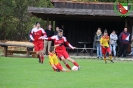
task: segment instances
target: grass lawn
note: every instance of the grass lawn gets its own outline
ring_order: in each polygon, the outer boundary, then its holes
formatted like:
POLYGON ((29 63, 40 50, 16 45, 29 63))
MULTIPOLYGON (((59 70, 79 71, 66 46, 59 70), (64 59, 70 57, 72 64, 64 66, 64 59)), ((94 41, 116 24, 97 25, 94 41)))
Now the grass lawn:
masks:
MULTIPOLYGON (((35 58, 30 58, 4 57, 0 57, 0 88, 133 88, 133 62, 127 61, 123 61, 115 62, 114 64, 108 61, 108 63, 106 64, 104 64, 103 60, 89 59, 76 59, 76 61, 80 64, 81 68, 81 70, 76 72, 73 71, 69 72, 54 72, 51 68, 48 62, 48 61, 47 57, 44 64, 39 64, 35 58)), ((70 65, 72 66, 71 62, 70 65)))

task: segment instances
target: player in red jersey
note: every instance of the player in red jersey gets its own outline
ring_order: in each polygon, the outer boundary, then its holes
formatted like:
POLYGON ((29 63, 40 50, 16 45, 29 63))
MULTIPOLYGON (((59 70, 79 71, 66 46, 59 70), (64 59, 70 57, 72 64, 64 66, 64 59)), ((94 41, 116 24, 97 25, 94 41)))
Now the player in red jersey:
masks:
POLYGON ((39 59, 39 63, 43 63, 44 59, 43 51, 44 45, 43 38, 46 37, 46 34, 43 28, 40 27, 40 23, 38 21, 36 24, 36 27, 31 30, 30 37, 32 39, 34 46, 37 56, 39 59))
POLYGON ((48 38, 44 38, 44 39, 49 40, 54 40, 54 44, 56 47, 55 51, 59 59, 63 61, 63 62, 66 66, 68 69, 72 69, 71 68, 67 62, 65 61, 67 60, 71 62, 80 69, 80 67, 77 63, 76 61, 71 58, 70 57, 68 54, 67 50, 66 52, 66 47, 63 45, 65 44, 71 48, 71 49, 75 49, 76 48, 72 46, 66 39, 67 38, 63 36, 63 30, 61 29, 59 29, 58 33, 59 34, 48 38))

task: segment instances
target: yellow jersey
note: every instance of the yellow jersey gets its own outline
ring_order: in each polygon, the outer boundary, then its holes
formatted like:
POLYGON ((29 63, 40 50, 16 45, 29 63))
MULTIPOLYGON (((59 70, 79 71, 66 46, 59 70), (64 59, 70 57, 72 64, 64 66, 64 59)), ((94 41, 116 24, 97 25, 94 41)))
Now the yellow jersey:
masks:
POLYGON ((109 47, 109 36, 102 36, 100 40, 100 44, 103 46, 109 47))
POLYGON ((49 54, 48 58, 49 56, 49 60, 50 64, 56 65, 59 64, 58 58, 57 58, 56 54, 50 53, 49 54))

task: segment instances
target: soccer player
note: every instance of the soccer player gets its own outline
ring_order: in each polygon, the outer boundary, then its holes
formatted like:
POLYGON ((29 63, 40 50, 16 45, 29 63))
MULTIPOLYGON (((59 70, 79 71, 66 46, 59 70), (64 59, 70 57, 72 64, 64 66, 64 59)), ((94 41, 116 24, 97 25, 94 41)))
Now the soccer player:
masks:
POLYGON ((57 57, 55 53, 55 48, 53 47, 50 48, 49 57, 48 55, 49 59, 49 62, 51 66, 54 70, 54 71, 61 72, 59 71, 69 72, 70 70, 65 69, 59 62, 57 57))
POLYGON ((39 63, 43 63, 44 59, 43 50, 44 46, 43 37, 46 37, 46 34, 43 28, 40 27, 40 23, 38 22, 36 22, 36 27, 31 30, 30 37, 32 39, 34 46, 37 56, 39 59, 39 63), (34 35, 34 39, 33 37, 34 35))
POLYGON ((68 54, 67 50, 66 52, 66 47, 63 45, 65 44, 71 48, 71 49, 75 49, 75 47, 74 47, 67 41, 66 37, 63 36, 63 31, 64 30, 60 29, 58 30, 58 34, 54 36, 48 38, 44 38, 44 39, 49 40, 54 40, 54 44, 56 47, 55 51, 59 59, 63 61, 63 62, 66 66, 67 68, 71 70, 71 69, 70 65, 65 61, 67 60, 71 62, 76 66, 77 66, 79 70, 80 68, 80 67, 77 63, 76 61, 71 58, 70 57, 68 54))
POLYGON ((105 63, 107 63, 106 58, 106 53, 108 52, 109 53, 109 57, 111 62, 114 63, 112 59, 112 56, 111 51, 109 45, 109 38, 106 28, 104 31, 104 35, 101 37, 100 42, 102 49, 102 55, 103 53, 105 63))

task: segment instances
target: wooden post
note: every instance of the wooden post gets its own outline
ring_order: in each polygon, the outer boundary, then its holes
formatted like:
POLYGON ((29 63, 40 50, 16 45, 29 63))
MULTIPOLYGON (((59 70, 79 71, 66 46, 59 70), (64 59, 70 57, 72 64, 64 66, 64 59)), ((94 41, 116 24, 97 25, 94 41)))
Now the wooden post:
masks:
POLYGON ((53 20, 51 20, 51 25, 53 30, 54 30, 53 25, 53 20))
POLYGON ((49 24, 49 17, 47 17, 47 27, 49 24))
POLYGON ((7 57, 7 54, 8 46, 4 46, 4 56, 7 57))
POLYGON ((126 18, 125 21, 125 27, 128 27, 128 23, 126 18))
POLYGON ((30 50, 27 46, 26 57, 28 58, 30 54, 30 50))

